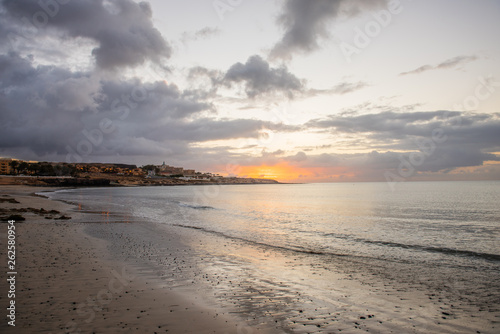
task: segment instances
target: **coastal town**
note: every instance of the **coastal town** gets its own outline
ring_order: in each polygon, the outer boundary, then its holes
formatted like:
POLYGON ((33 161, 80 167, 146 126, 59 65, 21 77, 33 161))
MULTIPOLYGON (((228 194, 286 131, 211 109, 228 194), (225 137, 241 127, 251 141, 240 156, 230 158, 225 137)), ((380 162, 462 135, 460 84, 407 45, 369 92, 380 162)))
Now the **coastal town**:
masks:
POLYGON ((158 165, 149 164, 139 167, 135 165, 112 163, 74 163, 26 161, 8 158, 0 158, 0 184, 20 184, 42 186, 139 186, 172 185, 207 184, 260 184, 279 183, 275 180, 262 178, 250 178, 231 176, 223 176, 218 174, 171 166, 164 162, 158 165))

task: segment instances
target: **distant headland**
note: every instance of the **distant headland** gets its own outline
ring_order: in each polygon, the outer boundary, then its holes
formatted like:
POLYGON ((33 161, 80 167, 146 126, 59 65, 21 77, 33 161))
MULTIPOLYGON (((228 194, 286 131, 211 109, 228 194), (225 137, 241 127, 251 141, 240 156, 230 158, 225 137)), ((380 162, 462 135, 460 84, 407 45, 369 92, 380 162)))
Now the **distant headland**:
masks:
POLYGON ((68 187, 113 186, 157 186, 182 185, 229 184, 279 184, 276 180, 261 178, 250 178, 231 176, 224 176, 207 172, 200 172, 193 169, 186 169, 165 164, 157 165, 145 165, 141 167, 134 165, 110 163, 73 163, 24 161, 13 159, 0 159, 0 185, 23 185, 68 187))

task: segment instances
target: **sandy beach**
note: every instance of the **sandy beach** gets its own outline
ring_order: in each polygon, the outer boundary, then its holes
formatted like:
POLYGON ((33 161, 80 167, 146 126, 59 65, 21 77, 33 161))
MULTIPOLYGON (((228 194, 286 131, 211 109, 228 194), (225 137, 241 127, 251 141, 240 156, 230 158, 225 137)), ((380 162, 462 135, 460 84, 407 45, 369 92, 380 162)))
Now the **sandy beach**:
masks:
MULTIPOLYGON (((149 222, 116 220, 112 223, 106 223, 109 214, 91 216, 66 203, 51 200, 33 194, 55 189, 23 186, 3 186, 0 190, 1 225, 0 238, 7 241, 7 217, 13 214, 21 215, 27 220, 15 222, 16 242, 15 327, 9 326, 5 317, 0 326, 1 333, 277 333, 356 333, 361 331, 372 333, 482 333, 495 333, 495 310, 467 305, 450 303, 443 292, 430 293, 413 279, 409 267, 405 285, 400 284, 394 275, 405 275, 403 266, 394 267, 394 272, 385 272, 386 268, 366 270, 364 264, 335 260, 328 268, 317 264, 314 259, 293 255, 294 263, 290 263, 290 256, 252 245, 208 235, 202 236, 176 226, 163 230, 149 222), (260 269, 256 274, 250 270, 246 279, 231 276, 231 268, 226 266, 224 275, 209 264, 229 255, 238 261, 260 269), (323 297, 310 298, 303 293, 309 289, 324 291, 323 297), (202 255, 194 255, 198 262, 189 261, 195 248, 202 255), (277 283, 273 277, 291 277, 277 283), (255 309, 255 300, 261 300, 261 309, 255 309)), ((2 292, 0 302, 5 311, 11 299, 2 292)), ((6 247, 1 247, 0 256, 6 260, 6 247)), ((7 291, 6 279, 2 279, 1 290, 7 291)))
POLYGON ((215 334, 500 334, 500 43, 500 0, 481 1, 305 0, 254 1, 232 0, 0 0, 0 311, 0 334, 174 333, 215 334))
MULTIPOLYGON (((13 209, 31 208, 60 211, 55 217, 35 212, 22 213, 26 220, 15 223, 16 231, 16 267, 17 271, 15 300, 16 306, 15 327, 9 326, 4 316, 0 326, 2 333, 199 333, 236 333, 246 325, 233 318, 220 314, 215 310, 184 298, 172 290, 161 288, 135 268, 110 259, 104 241, 87 235, 84 231, 84 217, 70 210, 70 205, 33 195, 34 192, 48 191, 52 188, 4 186, 0 190, 0 208, 5 211, 13 209), (63 215, 73 219, 57 220, 63 215), (9 200, 14 198, 18 203, 9 200)), ((7 239, 7 224, 2 220, 0 235, 2 242, 7 239)), ((9 302, 6 293, 1 293, 0 303, 5 311, 9 302)), ((1 291, 8 291, 5 279, 1 279, 1 291)), ((1 247, 0 256, 6 260, 6 247, 1 247)), ((251 333, 259 333, 258 329, 253 328, 251 333)))

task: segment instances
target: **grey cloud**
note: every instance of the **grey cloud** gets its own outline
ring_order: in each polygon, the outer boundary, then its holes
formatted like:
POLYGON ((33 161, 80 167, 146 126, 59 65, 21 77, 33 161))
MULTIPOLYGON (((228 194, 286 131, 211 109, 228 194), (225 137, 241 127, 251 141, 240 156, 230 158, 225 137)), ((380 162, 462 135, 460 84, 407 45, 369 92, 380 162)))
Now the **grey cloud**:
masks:
MULTIPOLYGON (((500 161, 499 157, 493 154, 483 152, 478 149, 473 149, 462 147, 461 149, 458 145, 453 147, 448 146, 444 147, 438 147, 435 153, 428 158, 422 166, 417 166, 418 171, 427 171, 434 172, 443 171, 447 172, 453 170, 458 167, 482 166, 485 161, 500 161)), ((410 158, 408 153, 406 159, 410 158)))
POLYGON ((118 96, 123 101, 123 96, 128 96, 129 101, 131 93, 137 95, 137 102, 121 102, 131 110, 127 117, 135 122, 144 123, 150 122, 155 124, 155 120, 170 119, 178 119, 187 118, 200 112, 210 110, 213 108, 211 104, 205 102, 203 98, 193 92, 180 90, 176 85, 163 82, 144 83, 138 79, 133 79, 126 81, 102 81, 102 94, 106 97, 99 101, 101 106, 111 106, 118 96))
POLYGON ((307 53, 315 50, 319 48, 319 39, 328 37, 327 25, 340 15, 354 16, 365 10, 380 7, 386 4, 386 0, 354 0, 350 1, 344 0, 317 0, 313 1, 293 0, 287 0, 284 2, 283 13, 278 17, 278 22, 284 29, 284 34, 282 38, 272 49, 270 55, 276 58, 289 58, 295 53, 307 53))
POLYGON ((344 95, 342 94, 350 93, 368 86, 368 84, 364 82, 357 82, 353 83, 347 82, 343 82, 339 84, 332 88, 332 93, 337 94, 344 95))
POLYGON ((318 156, 313 156, 310 160, 314 166, 337 166, 340 162, 341 160, 340 155, 323 153, 324 154, 316 155, 318 156))
POLYGON ((101 154, 112 155, 118 153, 122 155, 136 155, 141 153, 145 156, 149 154, 164 156, 187 156, 192 159, 202 154, 203 158, 200 160, 210 159, 214 152, 218 152, 220 159, 226 159, 232 156, 229 149, 213 148, 203 148, 201 153, 191 153, 195 156, 189 156, 189 153, 201 149, 189 146, 193 143, 242 138, 250 138, 257 139, 266 133, 262 130, 271 129, 278 131, 296 131, 296 129, 279 124, 257 120, 245 119, 230 119, 199 118, 191 121, 185 120, 158 120, 155 124, 149 123, 126 122, 117 124, 118 130, 111 138, 106 141, 106 148, 101 154))
POLYGON ((28 58, 24 58, 20 57, 18 53, 14 52, 10 52, 7 54, 0 55, 0 73, 3 75, 0 77, 0 81, 3 87, 8 87, 18 85, 25 82, 31 77, 36 76, 36 69, 32 67, 31 63, 32 59, 28 58))
POLYGON ((423 145, 434 145, 433 152, 418 169, 424 171, 436 171, 461 167, 481 165, 484 161, 500 159, 495 153, 500 150, 500 116, 495 114, 470 114, 452 111, 434 111, 432 112, 416 112, 404 113, 386 112, 354 116, 331 116, 327 119, 313 120, 307 123, 307 127, 315 129, 327 129, 333 134, 353 134, 364 139, 365 147, 374 147, 404 151, 407 156, 412 152, 421 150, 423 145), (441 139, 437 141, 433 138, 433 134, 441 139))
POLYGON ((219 28, 207 27, 203 28, 203 29, 196 31, 194 35, 198 38, 203 38, 221 33, 219 28))
MULTIPOLYGON (((207 111, 211 111, 213 107, 195 92, 181 90, 174 85, 168 85, 163 82, 144 83, 137 79, 102 81, 89 72, 73 72, 52 66, 34 66, 29 58, 24 58, 15 53, 0 55, 0 150, 6 153, 10 153, 28 149, 40 156, 54 154, 65 155, 67 145, 74 147, 85 137, 82 132, 100 129, 100 122, 104 119, 110 119, 117 129, 105 137, 125 144, 131 137, 147 137, 150 133, 151 125, 173 124, 207 111)), ((106 142, 99 147, 104 150, 106 142)))
POLYGON ((446 60, 435 67, 439 69, 444 69, 456 67, 456 66, 468 63, 476 60, 478 58, 475 56, 459 56, 446 60))
MULTIPOLYGON (((293 164, 302 168, 319 168, 324 170, 323 174, 316 175, 319 179, 324 178, 329 178, 332 174, 341 175, 337 180, 366 181, 386 181, 386 172, 391 172, 395 175, 398 175, 398 169, 403 161, 409 161, 411 152, 407 152, 403 153, 391 151, 382 152, 378 151, 373 151, 364 153, 344 154, 333 153, 314 155, 312 154, 308 155, 308 159, 293 164)), ((441 150, 438 148, 434 154, 426 158, 422 165, 415 166, 415 171, 410 178, 423 179, 430 176, 434 173, 439 173, 442 177, 443 173, 448 173, 458 167, 464 167, 481 166, 485 160, 498 160, 494 155, 477 152, 465 152, 445 150, 441 150)))
POLYGON ((416 74, 424 72, 430 70, 434 69, 436 67, 429 65, 424 65, 416 69, 411 71, 405 72, 400 73, 400 75, 416 74))
POLYGON ((275 92, 282 92, 291 97, 296 93, 301 92, 304 86, 303 82, 289 71, 286 67, 273 68, 263 59, 259 56, 255 55, 249 58, 245 64, 237 63, 231 66, 222 79, 223 84, 230 87, 237 83, 243 83, 247 96, 253 98, 257 96, 275 92))
POLYGON ((385 112, 394 110, 398 110, 400 112, 412 112, 416 109, 422 106, 422 104, 418 103, 411 104, 405 105, 394 106, 385 102, 380 104, 376 102, 370 101, 365 101, 365 102, 346 108, 342 108, 339 114, 341 116, 350 116, 360 114, 360 112, 367 113, 385 112))
POLYGON ((216 35, 220 33, 220 29, 219 28, 211 27, 206 27, 204 28, 194 32, 184 32, 182 35, 182 42, 187 43, 185 42, 192 41, 196 41, 201 39, 205 39, 216 35))
POLYGON ((215 78, 221 74, 219 71, 214 70, 210 70, 206 68, 199 66, 194 67, 189 69, 188 78, 191 79, 201 76, 207 76, 215 78))
POLYGON ((205 85, 206 90, 210 91, 215 92, 222 79, 223 75, 221 71, 216 70, 212 70, 199 66, 197 66, 190 69, 189 70, 187 78, 189 79, 192 84, 197 83, 198 80, 202 80, 206 78, 209 80, 205 85))
MULTIPOLYGON (((413 166, 418 172, 448 172, 459 167, 481 166, 486 161, 491 161, 500 160, 494 154, 484 153, 479 150, 470 150, 446 146, 442 147, 438 146, 433 154, 425 157, 422 164, 413 166)), ((401 165, 403 161, 411 161, 411 155, 419 150, 413 150, 415 151, 402 153, 398 152, 377 152, 375 151, 365 155, 366 160, 363 162, 368 166, 379 173, 381 175, 383 171, 390 170, 395 170, 401 165)))
POLYGON ((299 151, 301 152, 299 152, 292 156, 286 157, 283 159, 287 161, 298 162, 307 160, 307 156, 305 152, 299 151))
POLYGON ((0 45, 6 46, 10 44, 11 43, 10 38, 16 34, 16 28, 14 27, 13 18, 6 14, 2 6, 1 2, 0 4, 0 45))
MULTIPOLYGON (((97 65, 102 69, 116 69, 122 67, 131 67, 142 64, 148 60, 160 64, 164 58, 170 57, 171 47, 164 39, 158 30, 152 24, 152 12, 149 4, 144 2, 139 3, 129 0, 112 0, 108 1, 100 0, 80 0, 58 5, 57 10, 49 17, 46 26, 36 30, 36 39, 46 36, 56 36, 60 38, 75 38, 80 37, 89 39, 98 44, 92 51, 97 65)), ((31 21, 34 14, 42 10, 37 0, 4 0, 2 4, 4 15, 9 17, 9 23, 14 25, 19 32, 28 29, 23 19, 24 17, 31 21)), ((22 32, 16 36, 24 39, 22 32)))
POLYGON ((400 75, 416 74, 431 70, 442 69, 448 69, 457 67, 475 61, 477 58, 477 56, 458 56, 453 58, 448 59, 436 65, 424 65, 414 70, 400 73, 400 75))
MULTIPOLYGON (((250 58, 247 63, 233 66, 227 73, 199 68, 191 71, 192 77, 208 76, 214 79, 209 90, 193 87, 185 90, 162 81, 144 82, 137 78, 125 78, 118 75, 101 75, 101 69, 119 70, 123 67, 131 67, 150 61, 160 63, 170 55, 170 47, 151 23, 151 7, 145 3, 136 3, 129 0, 91 0, 73 1, 59 6, 57 15, 50 17, 48 24, 33 35, 24 36, 22 32, 23 17, 29 18, 41 9, 36 1, 22 0, 18 1, 4 0, 0 5, 1 41, 8 40, 7 32, 14 33, 27 44, 5 45, 0 46, 0 154, 25 159, 66 160, 69 148, 82 154, 86 161, 101 161, 107 157, 117 161, 129 161, 135 157, 152 155, 181 156, 192 150, 191 143, 224 139, 257 138, 266 134, 265 130, 284 132, 298 131, 298 127, 250 119, 218 119, 210 117, 216 111, 209 99, 213 97, 213 91, 223 84, 230 86, 241 83, 250 97, 270 92, 293 92, 300 90, 302 83, 285 68, 273 68, 259 57, 250 58), (49 40, 48 46, 57 41, 88 42, 95 46, 93 53, 98 66, 94 69, 78 71, 55 62, 51 65, 38 65, 33 56, 22 56, 31 49, 38 49, 49 40), (78 151, 78 144, 93 141, 88 155, 78 151), (104 132, 102 124, 112 125, 110 132, 104 132), (6 51, 10 47, 19 52, 6 51)), ((217 32, 206 28, 196 33, 200 38, 217 32)))
POLYGON ((262 158, 267 160, 268 161, 278 161, 276 158, 285 154, 285 151, 281 150, 282 149, 271 152, 268 152, 264 149, 263 148, 261 155, 262 158))
MULTIPOLYGON (((341 117, 332 115, 325 119, 320 119, 312 120, 306 124, 306 126, 318 128, 331 128, 338 132, 360 133, 383 132, 385 133, 390 132, 400 134, 408 134, 409 128, 412 128, 414 122, 427 122, 424 124, 429 124, 428 122, 436 120, 445 120, 456 116, 460 116, 460 112, 441 111, 398 113, 392 111, 373 114, 369 114, 349 116, 345 116, 341 117)), ((430 126, 436 125, 435 123, 430 126)))
MULTIPOLYGON (((190 69, 188 73, 188 77, 192 83, 197 83, 204 79, 208 79, 205 83, 205 89, 214 93, 221 87, 243 87, 246 97, 253 98, 260 96, 272 95, 278 93, 282 93, 291 98, 298 94, 305 93, 305 80, 301 80, 293 74, 284 66, 274 68, 260 56, 255 55, 248 58, 245 64, 239 62, 234 64, 226 71, 213 70, 198 66, 190 69)), ((316 91, 312 93, 317 95, 320 91, 316 91)))
POLYGON ((294 131, 298 128, 295 127, 258 120, 248 119, 223 119, 219 120, 210 118, 201 118, 189 122, 185 121, 176 122, 172 122, 148 131, 147 136, 156 140, 162 140, 169 139, 182 140, 190 142, 199 142, 216 140, 243 138, 260 138, 262 130, 290 131, 294 131))
POLYGON ((307 91, 307 95, 329 94, 343 95, 346 94, 362 89, 368 86, 370 86, 365 82, 360 81, 358 82, 342 82, 333 87, 329 89, 311 89, 307 91))
POLYGON ((387 7, 390 1, 386 0, 352 0, 348 1, 343 1, 341 9, 342 14, 348 17, 354 17, 363 13, 364 12, 381 8, 387 7))
POLYGON ((34 66, 31 59, 22 57, 15 53, 0 56, 0 154, 5 155, 17 154, 19 158, 51 157, 51 159, 65 160, 68 146, 76 151, 81 141, 89 141, 88 135, 101 138, 91 148, 90 157, 137 155, 156 154, 160 155, 177 154, 192 143, 206 141, 241 138, 258 138, 266 133, 262 130, 286 132, 298 131, 299 127, 251 119, 222 119, 210 118, 205 115, 213 111, 213 106, 205 100, 205 95, 196 91, 181 90, 177 86, 160 81, 145 83, 136 78, 124 80, 103 80, 95 77, 89 72, 73 72, 52 66, 34 66), (114 127, 110 132, 103 132, 101 125, 104 119, 114 127), (24 152, 24 157, 19 157, 19 152, 24 152))

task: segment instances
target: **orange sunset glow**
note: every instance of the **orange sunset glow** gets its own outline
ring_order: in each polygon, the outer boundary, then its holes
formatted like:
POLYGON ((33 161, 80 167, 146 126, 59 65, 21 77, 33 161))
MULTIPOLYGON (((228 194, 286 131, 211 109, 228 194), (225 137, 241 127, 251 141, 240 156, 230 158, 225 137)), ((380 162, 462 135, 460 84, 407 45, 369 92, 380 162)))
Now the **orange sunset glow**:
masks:
POLYGON ((298 180, 305 177, 312 177, 313 173, 308 169, 292 166, 286 162, 282 162, 278 164, 271 166, 267 165, 253 166, 241 166, 238 171, 238 176, 245 177, 259 178, 272 179, 283 181, 287 181, 298 180))
POLYGON ((298 167, 292 166, 285 162, 275 165, 271 166, 267 165, 253 166, 242 166, 238 171, 239 176, 242 176, 254 178, 266 178, 279 180, 284 181, 297 180, 304 177, 312 177, 313 173, 306 169, 298 167))
POLYGON ((239 167, 236 173, 239 177, 259 178, 274 179, 283 182, 312 182, 337 181, 348 180, 356 175, 345 167, 309 167, 309 168, 294 166, 286 162, 282 162, 275 165, 243 166, 239 167))

